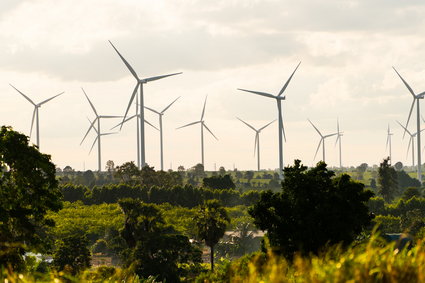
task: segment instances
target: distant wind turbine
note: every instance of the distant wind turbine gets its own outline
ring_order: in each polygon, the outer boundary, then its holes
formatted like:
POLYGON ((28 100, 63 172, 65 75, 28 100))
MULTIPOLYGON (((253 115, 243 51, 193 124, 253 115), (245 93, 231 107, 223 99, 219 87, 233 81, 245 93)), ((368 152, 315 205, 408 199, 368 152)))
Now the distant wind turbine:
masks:
POLYGON ((413 90, 397 71, 393 66, 394 70, 407 88, 412 95, 413 96, 413 100, 411 106, 405 128, 407 128, 409 123, 413 108, 416 102, 417 110, 417 143, 417 177, 420 183, 422 183, 421 162, 421 144, 420 123, 420 110, 419 99, 423 99, 425 94, 425 92, 419 93, 420 94, 415 94, 413 90))
POLYGON ((314 159, 316 158, 317 154, 321 144, 322 144, 323 154, 323 162, 325 162, 325 140, 326 138, 334 136, 338 134, 339 133, 335 133, 326 135, 322 135, 322 134, 314 124, 308 119, 308 120, 310 123, 314 128, 320 136, 321 138, 316 151, 315 154, 314 159))
POLYGON ((139 115, 140 137, 140 153, 141 167, 144 167, 146 165, 145 158, 145 138, 144 123, 141 121, 144 121, 144 103, 143 88, 143 84, 171 76, 182 74, 181 72, 158 76, 145 78, 140 78, 137 74, 133 68, 125 59, 115 47, 110 40, 109 42, 130 72, 133 75, 137 82, 132 94, 127 108, 123 117, 123 121, 126 119, 129 109, 137 93, 139 88, 140 99, 139 111, 140 117, 139 115))
POLYGON ((35 118, 36 122, 36 145, 40 150, 40 143, 39 124, 39 108, 44 104, 60 95, 64 93, 65 92, 62 92, 41 102, 37 104, 33 102, 30 98, 23 93, 12 85, 10 83, 10 86, 16 90, 19 93, 26 99, 34 106, 34 110, 33 112, 31 126, 30 133, 30 137, 31 137, 34 121, 35 118))
POLYGON ((284 138, 286 142, 286 138, 284 130, 282 114, 282 108, 281 103, 283 99, 284 101, 286 97, 282 95, 286 89, 294 74, 298 68, 301 63, 300 61, 299 63, 291 75, 278 94, 279 95, 274 95, 269 93, 254 91, 243 89, 237 89, 239 90, 256 94, 274 99, 276 99, 278 111, 278 122, 279 120, 278 126, 279 148, 279 174, 282 180, 283 176, 283 162, 284 164, 283 155, 283 138, 284 138))
POLYGON ((390 160, 390 164, 392 163, 392 159, 391 142, 391 136, 394 134, 390 132, 390 128, 388 123, 387 136, 386 148, 387 150, 389 146, 389 154, 390 160))
POLYGON ((251 125, 241 119, 237 117, 236 118, 242 122, 250 128, 256 132, 255 138, 254 151, 254 155, 255 157, 255 152, 257 152, 257 170, 260 171, 260 140, 259 136, 260 132, 276 120, 274 120, 270 122, 264 126, 258 129, 256 129, 251 125))
POLYGON ((145 106, 145 108, 159 115, 159 122, 160 140, 160 163, 162 172, 164 170, 163 165, 163 132, 162 121, 162 117, 167 109, 168 109, 180 98, 178 97, 173 101, 166 107, 160 112, 149 107, 145 106))
POLYGON ((343 136, 343 132, 340 132, 339 125, 339 121, 337 118, 337 138, 335 144, 335 146, 338 142, 339 140, 339 159, 340 169, 342 169, 342 158, 341 141, 341 137, 343 136))
POLYGON ((207 102, 207 98, 206 96, 202 112, 201 117, 199 121, 192 122, 190 123, 177 128, 178 129, 179 129, 193 125, 198 124, 198 123, 201 124, 201 163, 204 167, 204 137, 203 133, 204 127, 217 141, 218 139, 206 125, 204 120, 203 120, 205 112, 206 102, 207 102))
MULTIPOLYGON (((412 164, 413 168, 415 165, 414 148, 414 140, 417 135, 417 132, 413 133, 411 132, 398 121, 396 121, 405 131, 406 132, 407 132, 410 137, 407 152, 407 157, 411 145, 412 148, 412 164)), ((425 130, 423 129, 422 129, 421 132, 425 130)))
POLYGON ((122 116, 100 115, 97 113, 96 109, 90 100, 83 88, 82 89, 82 90, 89 103, 95 114, 96 118, 92 121, 91 120, 90 126, 79 145, 81 145, 82 144, 92 128, 93 128, 97 135, 90 150, 90 152, 91 152, 97 140, 98 146, 98 171, 100 172, 102 168, 101 163, 101 136, 105 135, 114 134, 112 133, 102 133, 101 131, 101 127, 100 120, 106 118, 122 118, 122 116), (97 121, 97 128, 94 126, 97 121))

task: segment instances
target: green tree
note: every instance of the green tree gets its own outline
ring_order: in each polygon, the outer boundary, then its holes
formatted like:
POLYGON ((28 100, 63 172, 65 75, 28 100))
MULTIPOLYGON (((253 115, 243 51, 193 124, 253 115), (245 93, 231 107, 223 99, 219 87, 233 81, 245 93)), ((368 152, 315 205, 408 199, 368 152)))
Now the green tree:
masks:
POLYGON ((235 185, 230 175, 228 174, 227 174, 223 176, 222 175, 203 178, 203 187, 214 189, 234 189, 235 185))
POLYGON ((196 232, 199 238, 205 241, 205 243, 210 249, 211 270, 214 271, 214 247, 223 236, 226 230, 227 225, 231 222, 224 207, 220 204, 218 200, 209 200, 199 207, 197 214, 194 219, 196 226, 196 232))
POLYGON ((385 159, 380 164, 378 171, 378 193, 383 197, 386 202, 391 202, 395 196, 397 192, 398 188, 398 184, 397 173, 394 168, 390 166, 389 161, 389 157, 385 159))
POLYGON ((178 263, 201 263, 201 251, 191 245, 187 237, 179 234, 170 227, 165 225, 160 210, 154 204, 147 204, 137 200, 129 199, 122 199, 118 202, 125 215, 125 224, 121 234, 129 248, 123 254, 125 258, 126 265, 131 268, 140 276, 147 277, 151 275, 156 276, 161 280, 166 280, 166 282, 179 282, 179 276, 181 271, 178 267, 178 263))
POLYGON ((418 198, 421 197, 421 193, 419 189, 420 188, 414 187, 408 187, 404 190, 402 198, 405 200, 408 200, 415 196, 416 197, 418 198))
POLYGON ((368 211, 367 202, 374 193, 364 190, 364 185, 351 179, 349 175, 345 174, 335 177, 335 172, 327 170, 325 162, 320 162, 314 167, 310 169, 302 165, 300 160, 295 160, 295 164, 284 169, 285 178, 282 183, 282 192, 274 193, 270 190, 262 193, 259 202, 249 209, 249 214, 254 218, 254 222, 261 230, 266 231, 272 248, 290 258, 298 251, 304 254, 317 251, 325 245, 340 243, 349 244, 364 227, 370 224, 372 216, 368 211))
POLYGON ((137 182, 136 180, 140 177, 140 171, 134 163, 133 161, 131 162, 127 162, 121 165, 122 166, 117 166, 115 172, 115 177, 121 180, 122 182, 127 183, 133 184, 137 182))
POLYGON ((91 257, 90 252, 88 248, 88 241, 86 235, 81 232, 56 241, 55 245, 56 247, 55 251, 53 255, 53 266, 59 271, 64 271, 74 275, 90 267, 91 257))
POLYGON ((22 257, 26 250, 30 250, 42 252, 49 248, 50 241, 46 236, 46 227, 54 226, 54 222, 45 218, 48 211, 58 211, 62 206, 61 195, 55 175, 55 166, 50 160, 50 155, 40 153, 36 146, 28 146, 28 137, 15 131, 10 127, 2 126, 0 132, 0 169, 0 205, 0 266, 10 266, 16 269, 22 268, 23 259, 22 257))

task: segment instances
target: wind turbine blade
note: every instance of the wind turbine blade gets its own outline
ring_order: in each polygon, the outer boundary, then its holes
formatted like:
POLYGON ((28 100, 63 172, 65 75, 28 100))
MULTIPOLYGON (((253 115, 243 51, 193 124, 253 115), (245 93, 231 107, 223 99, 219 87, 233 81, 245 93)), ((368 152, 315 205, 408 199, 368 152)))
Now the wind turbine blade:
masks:
POLYGON ((286 142, 286 138, 283 122, 282 113, 283 115, 281 108, 281 102, 279 99, 277 102, 278 109, 279 121, 280 125, 282 125, 282 132, 284 139, 285 143, 286 142))
POLYGON ((308 119, 308 120, 310 123, 319 134, 322 138, 323 137, 321 133, 313 123, 308 119))
POLYGON ((95 144, 98 139, 98 137, 97 135, 93 143, 89 152, 89 155, 91 153, 93 148, 95 144))
POLYGON ((273 95, 268 93, 262 92, 254 91, 243 89, 238 88, 238 90, 244 91, 247 92, 252 93, 263 96, 271 98, 275 98, 274 99, 277 97, 273 95))
POLYGON ((414 98, 416 98, 416 96, 414 92, 410 86, 408 84, 397 71, 393 66, 393 68, 394 70, 403 82, 404 84, 412 95, 413 95, 414 98))
POLYGON ((11 88, 12 87, 23 96, 32 104, 35 106, 37 105, 27 96, 12 85, 10 83, 11 88))
POLYGON ((123 124, 124 123, 125 123, 130 120, 137 116, 138 115, 134 115, 130 117, 121 122, 112 128, 110 129, 112 130, 117 127, 123 124))
POLYGON ((193 122, 182 126, 175 129, 179 129, 193 125, 202 122, 200 121, 195 121, 197 122, 193 122))
POLYGON ((92 128, 93 128, 97 131, 94 127, 94 123, 96 122, 98 118, 97 117, 92 121, 94 122, 91 122, 90 126, 87 131, 82 140, 80 143, 80 145, 81 145, 89 133, 92 128))
POLYGON ((405 131, 406 132, 411 136, 412 136, 411 132, 398 121, 396 119, 396 121, 405 131))
POLYGON ((337 117, 337 132, 340 133, 339 126, 339 120, 337 117))
POLYGON ((99 118, 122 118, 123 116, 108 115, 103 115, 99 116, 99 118))
POLYGON ((140 83, 138 82, 135 87, 131 97, 127 108, 123 119, 123 123, 121 125, 120 130, 121 130, 128 113, 128 112, 137 93, 137 89, 140 83))
POLYGON ((217 140, 218 140, 218 139, 206 125, 204 122, 203 126, 208 130, 208 133, 209 131, 211 135, 217 140))
POLYGON ((46 103, 51 100, 57 97, 58 96, 62 95, 64 92, 62 92, 50 98, 43 101, 38 104, 40 106, 45 103, 46 103))
MULTIPOLYGON (((413 99, 413 100, 409 113, 405 128, 407 128, 410 120, 411 116, 414 106, 414 105, 416 101, 416 99, 413 99)), ((406 131, 404 131, 403 135, 403 139, 404 138, 406 131)))
POLYGON ((300 61, 295 69, 285 84, 279 93, 278 96, 281 96, 283 94, 292 78, 294 74, 298 68, 301 63, 301 61, 300 61))
POLYGON ((254 157, 255 157, 257 146, 259 135, 259 134, 257 131, 255 137, 254 152, 254 157))
POLYGON ((321 144, 323 140, 323 138, 321 138, 315 153, 313 160, 315 159, 319 150, 321 144))
POLYGON ((117 132, 107 132, 109 133, 105 133, 99 134, 102 136, 110 135, 119 133, 117 132))
POLYGON ((87 95, 83 88, 81 88, 90 105, 94 112, 97 117, 98 115, 98 114, 94 106, 87 95))
POLYGON ((246 122, 241 119, 237 117, 236 118, 245 124, 252 129, 257 132, 257 130, 252 126, 246 122))
POLYGON ((146 120, 143 121, 155 129, 159 131, 159 129, 152 124, 146 120))
POLYGON ((335 143, 334 147, 335 146, 336 146, 338 142, 338 141, 340 138, 340 134, 338 133, 335 143))
POLYGON ((150 111, 155 113, 159 115, 161 115, 161 113, 149 107, 145 106, 144 107, 145 109, 150 110, 150 111))
POLYGON ((407 150, 406 157, 407 159, 409 152, 409 151, 413 137, 410 137, 407 150))
POLYGON ((205 99, 203 108, 201 116, 201 119, 200 119, 202 122, 205 112, 206 104, 208 95, 207 95, 205 99))
POLYGON ((136 79, 137 80, 139 81, 138 75, 137 74, 130 64, 129 64, 125 59, 115 47, 110 40, 109 42, 117 53, 129 70, 136 79))
POLYGON ((332 133, 334 134, 329 134, 324 136, 324 138, 332 137, 333 136, 337 135, 337 133, 332 133))
POLYGON ((387 135, 386 147, 386 151, 388 149, 389 139, 390 139, 390 135, 387 135))
POLYGON ((161 114, 162 114, 176 102, 180 97, 181 96, 178 97, 165 108, 162 110, 161 114))
POLYGON ((271 124, 276 121, 276 119, 272 121, 267 124, 259 129, 258 131, 261 131, 267 127, 271 124))
POLYGON ((29 137, 31 138, 33 126, 34 122, 37 109, 37 107, 34 107, 34 109, 32 117, 30 132, 30 136, 29 137))
POLYGON ((142 80, 147 83, 148 82, 149 82, 161 79, 168 77, 178 75, 183 73, 181 72, 177 72, 179 73, 175 73, 164 75, 152 77, 146 78, 142 80))

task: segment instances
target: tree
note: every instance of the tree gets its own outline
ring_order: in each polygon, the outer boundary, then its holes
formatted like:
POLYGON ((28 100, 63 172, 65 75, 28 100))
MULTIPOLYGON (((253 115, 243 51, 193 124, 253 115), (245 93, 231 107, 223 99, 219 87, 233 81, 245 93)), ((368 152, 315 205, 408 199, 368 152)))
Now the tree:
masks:
POLYGON ((351 179, 349 175, 345 174, 335 177, 335 172, 327 170, 325 162, 318 162, 316 167, 309 169, 301 164, 301 160, 295 160, 295 164, 284 169, 285 178, 282 182, 282 192, 274 193, 270 190, 261 193, 259 201, 253 206, 249 208, 249 214, 254 218, 254 222, 259 229, 266 231, 271 247, 291 260, 295 252, 299 251, 303 254, 316 253, 325 245, 338 243, 349 244, 364 227, 370 224, 372 216, 368 211, 367 203, 373 192, 364 190, 364 185, 351 179))
POLYGON ((220 166, 219 169, 219 175, 224 176, 226 173, 226 171, 224 167, 222 166, 220 166))
POLYGON ((207 200, 204 204, 200 206, 194 220, 196 224, 196 232, 199 238, 205 241, 205 243, 210 249, 211 270, 214 271, 214 247, 223 236, 225 232, 226 228, 230 221, 227 213, 224 207, 220 204, 218 200, 207 200))
POLYGON ((56 241, 56 247, 55 251, 53 255, 53 266, 59 271, 65 271, 73 275, 74 275, 90 267, 91 255, 88 246, 89 243, 85 234, 81 233, 75 234, 56 241))
POLYGON ((389 157, 385 159, 380 164, 378 171, 378 193, 383 197, 386 202, 391 202, 397 192, 398 188, 398 184, 397 173, 394 168, 390 166, 389 161, 389 157))
POLYGON ((119 204, 125 216, 125 225, 121 232, 121 234, 127 245, 128 249, 123 253, 125 262, 128 267, 132 267, 139 276, 147 277, 151 275, 158 276, 158 280, 164 280, 167 282, 178 282, 180 271, 178 267, 178 263, 201 263, 201 251, 191 245, 188 238, 175 232, 171 227, 165 225, 160 211, 155 205, 144 203, 138 200, 130 199, 121 199, 119 204))
POLYGON ((108 172, 113 173, 115 170, 115 165, 113 160, 109 160, 106 162, 106 166, 105 168, 108 172))
POLYGON ((192 168, 194 172, 194 175, 199 178, 200 178, 205 176, 204 165, 203 165, 199 163, 197 164, 193 167, 192 168))
POLYGON ((244 176, 248 181, 249 183, 250 181, 254 176, 254 172, 252 171, 246 171, 244 175, 246 176, 244 176))
POLYGON ((131 162, 127 162, 121 165, 122 166, 117 166, 115 173, 115 177, 119 178, 122 182, 129 183, 135 183, 136 181, 135 179, 139 178, 140 174, 140 171, 134 163, 133 161, 131 162))
POLYGON ((356 169, 358 177, 358 180, 363 180, 364 176, 364 174, 366 171, 368 167, 368 164, 366 163, 361 163, 356 169))
POLYGON ((0 132, 0 178, 0 266, 9 265, 13 268, 18 269, 22 266, 23 259, 22 257, 26 250, 31 250, 41 252, 49 248, 49 239, 46 235, 46 227, 54 226, 54 222, 45 218, 48 211, 58 211, 62 208, 61 193, 55 175, 55 166, 50 160, 50 155, 40 153, 37 147, 28 145, 28 137, 15 131, 10 127, 2 126, 0 132))
POLYGON ((216 189, 234 189, 235 185, 230 175, 228 174, 227 174, 223 176, 217 176, 207 177, 203 178, 203 186, 207 188, 216 189))

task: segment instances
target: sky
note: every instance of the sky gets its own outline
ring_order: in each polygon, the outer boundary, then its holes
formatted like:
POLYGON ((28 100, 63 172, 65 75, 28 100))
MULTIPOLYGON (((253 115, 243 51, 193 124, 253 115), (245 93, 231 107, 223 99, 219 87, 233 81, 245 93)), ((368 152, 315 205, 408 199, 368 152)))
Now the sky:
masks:
MULTIPOLYGON (((302 62, 285 92, 286 99, 283 103, 283 117, 287 141, 283 144, 285 165, 292 164, 294 159, 301 159, 304 164, 311 166, 321 159, 321 151, 313 159, 320 137, 306 119, 310 120, 325 134, 335 133, 338 118, 342 132, 342 162, 344 166, 357 166, 362 163, 379 164, 389 153, 386 147, 388 125, 392 133, 392 160, 411 166, 411 156, 407 154, 408 140, 396 120, 405 124, 413 98, 391 67, 394 66, 417 93, 425 91, 425 17, 425 3, 421 1, 378 0, 374 1, 314 0, 285 1, 279 0, 225 0, 221 1, 179 0, 170 1, 152 0, 2 0, 0 11, 0 122, 29 136, 33 106, 8 84, 13 85, 37 103, 61 92, 65 93, 40 107, 40 150, 51 155, 54 163, 61 168, 68 165, 77 170, 97 170, 97 148, 88 154, 96 135, 92 131, 80 146, 81 141, 94 115, 81 89, 85 90, 100 115, 124 115, 136 81, 107 41, 112 42, 142 78, 177 72, 184 74, 145 84, 144 90, 145 105, 160 110, 179 97, 176 103, 164 113, 164 169, 190 168, 201 161, 199 125, 178 129, 182 125, 199 120, 205 98, 208 94, 204 120, 219 141, 205 132, 205 168, 210 171, 223 165, 226 169, 253 170, 257 165, 254 150, 255 132, 239 121, 238 117, 258 128, 278 118, 275 100, 236 90, 241 88, 277 94, 300 61, 302 62)), ((136 160, 136 121, 125 125, 119 133, 102 137, 102 167, 110 159, 117 165, 136 160)), ((278 168, 278 125, 275 121, 260 134, 261 166, 264 170, 278 168)), ((146 162, 158 170, 160 166, 159 132, 146 125, 146 162)), ((331 166, 339 166, 338 148, 333 137, 326 140, 326 162, 331 166)), ((102 120, 102 131, 107 132, 120 121, 116 119, 102 120)), ((145 119, 158 127, 158 116, 146 112, 145 119)), ((408 128, 413 131, 416 123, 414 118, 408 128)), ((30 140, 35 143, 34 130, 30 140)))

